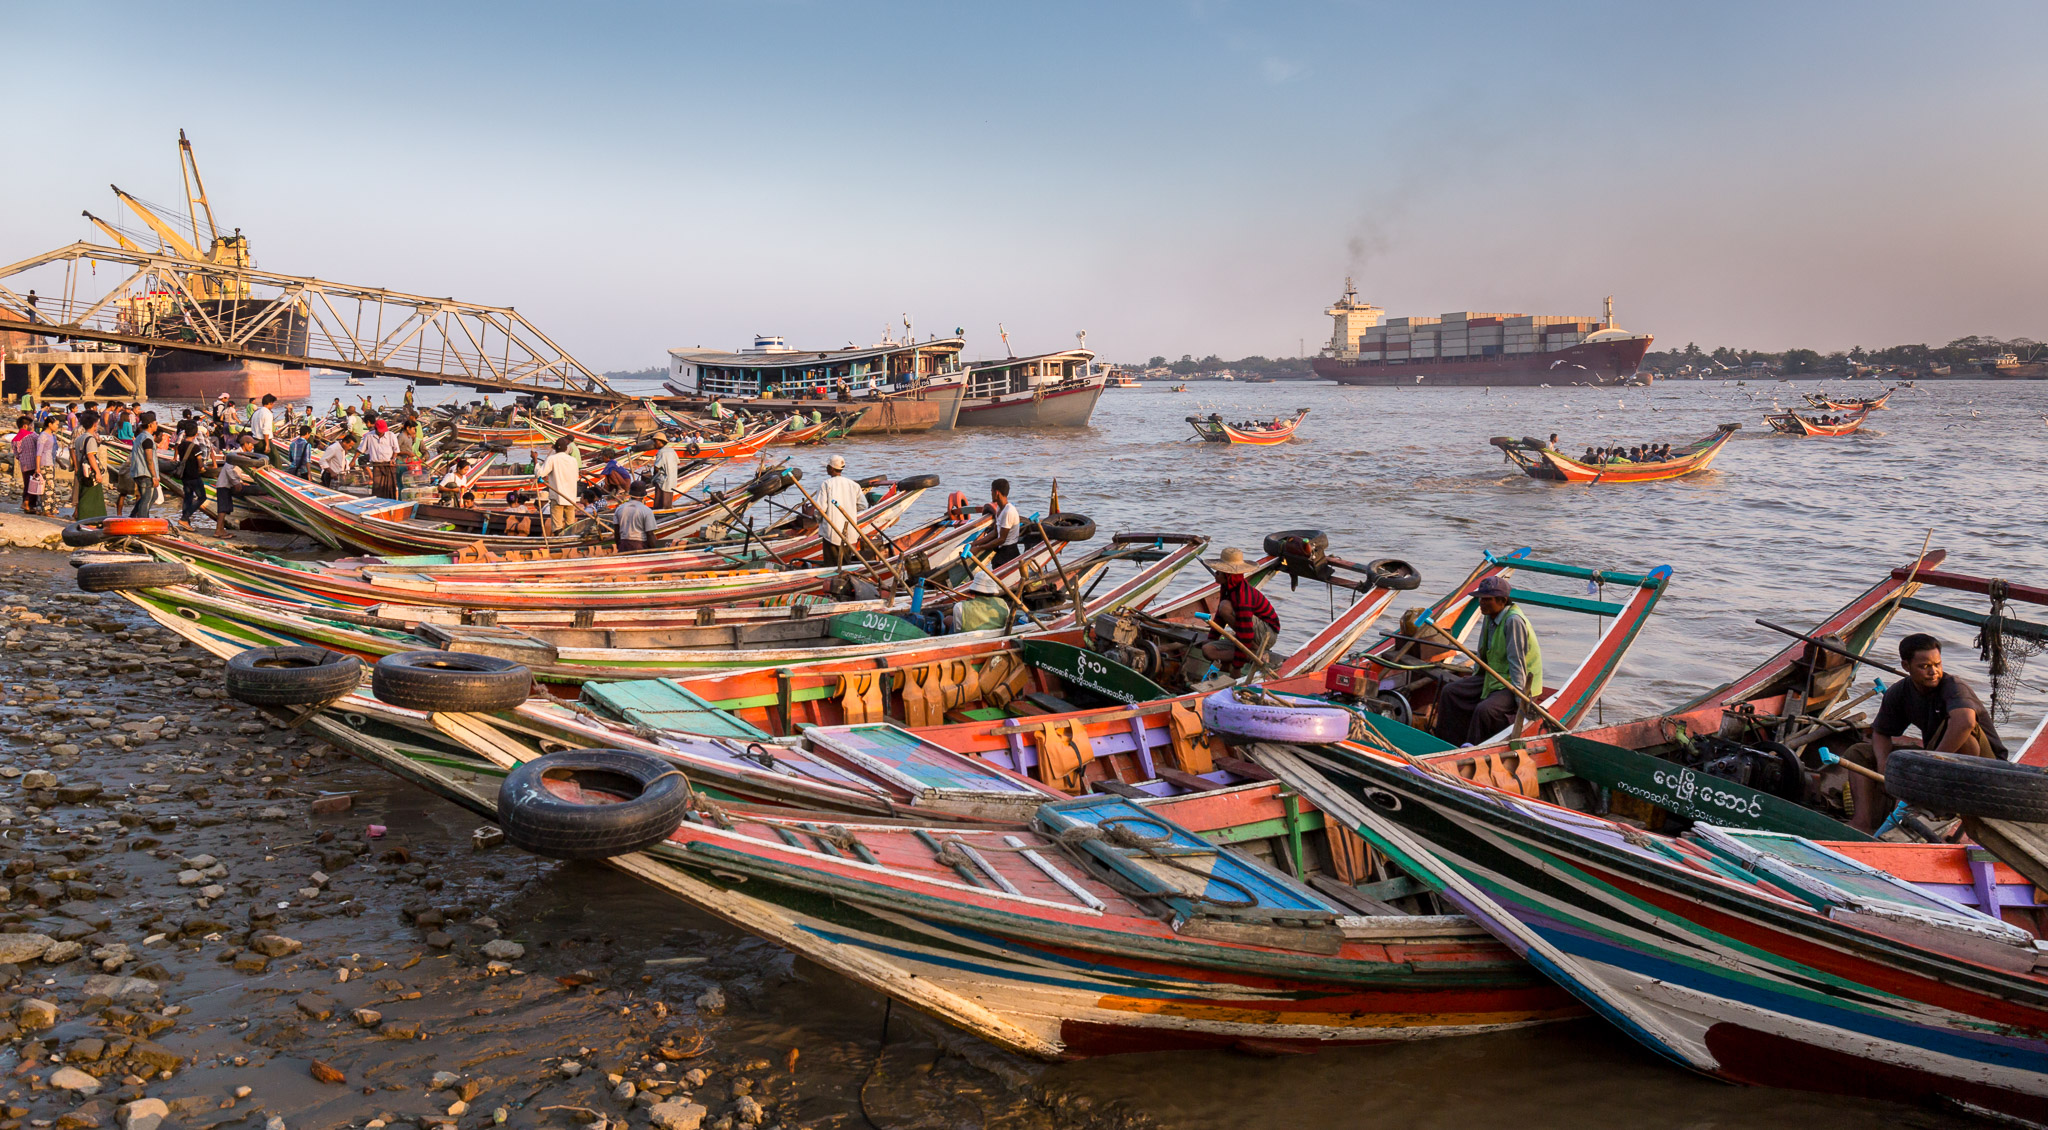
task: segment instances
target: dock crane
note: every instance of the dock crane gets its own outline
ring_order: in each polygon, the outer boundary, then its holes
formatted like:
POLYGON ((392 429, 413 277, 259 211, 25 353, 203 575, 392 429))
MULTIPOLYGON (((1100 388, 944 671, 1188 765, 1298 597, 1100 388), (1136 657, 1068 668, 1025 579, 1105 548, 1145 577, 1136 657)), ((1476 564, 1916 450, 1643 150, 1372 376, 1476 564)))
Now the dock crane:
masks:
MULTIPOLYGON (((109 186, 116 196, 155 233, 166 250, 182 258, 211 263, 228 269, 254 267, 247 238, 238 227, 228 236, 220 233, 200 175, 192 145, 181 128, 178 145, 188 216, 189 240, 174 226, 137 198, 114 185, 109 186), (202 253, 198 246, 202 241, 199 220, 203 212, 207 229, 207 249, 202 253)), ((219 276, 209 276, 206 298, 247 298, 247 287, 220 283, 219 276)), ((86 217, 128 249, 142 250, 102 221, 86 212, 86 217)))

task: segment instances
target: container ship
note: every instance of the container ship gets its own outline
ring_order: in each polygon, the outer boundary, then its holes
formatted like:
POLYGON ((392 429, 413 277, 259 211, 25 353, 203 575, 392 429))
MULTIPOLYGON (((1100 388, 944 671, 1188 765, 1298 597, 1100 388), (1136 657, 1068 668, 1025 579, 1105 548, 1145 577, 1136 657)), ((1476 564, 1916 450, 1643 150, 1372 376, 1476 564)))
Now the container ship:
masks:
POLYGON ((1432 317, 1406 317, 1381 320, 1385 310, 1359 299, 1349 278, 1344 295, 1325 312, 1336 322, 1330 343, 1312 363, 1316 374, 1347 385, 1487 386, 1602 385, 1646 382, 1637 371, 1653 340, 1650 334, 1631 334, 1615 324, 1610 296, 1602 318, 1463 311, 1432 317))

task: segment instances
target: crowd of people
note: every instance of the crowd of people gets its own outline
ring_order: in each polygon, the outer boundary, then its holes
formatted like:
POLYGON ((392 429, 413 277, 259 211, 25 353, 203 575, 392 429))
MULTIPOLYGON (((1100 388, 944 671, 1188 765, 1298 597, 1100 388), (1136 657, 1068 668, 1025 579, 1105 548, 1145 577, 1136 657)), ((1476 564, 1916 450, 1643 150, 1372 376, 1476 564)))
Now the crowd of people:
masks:
POLYGON ((1579 462, 1591 465, 1662 462, 1673 458, 1671 443, 1658 444, 1639 444, 1625 448, 1618 446, 1587 447, 1579 462))

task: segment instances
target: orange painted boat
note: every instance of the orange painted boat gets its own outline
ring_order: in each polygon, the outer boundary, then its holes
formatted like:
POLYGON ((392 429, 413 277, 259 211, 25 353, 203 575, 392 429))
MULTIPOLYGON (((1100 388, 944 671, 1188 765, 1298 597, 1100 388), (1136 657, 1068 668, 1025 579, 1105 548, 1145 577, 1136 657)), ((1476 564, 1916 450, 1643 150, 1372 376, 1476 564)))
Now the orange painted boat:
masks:
POLYGON ((1706 471, 1729 439, 1741 426, 1737 423, 1726 423, 1709 436, 1674 450, 1672 459, 1647 462, 1592 463, 1572 458, 1536 438, 1493 437, 1489 442, 1502 450, 1506 459, 1517 464, 1531 477, 1544 480, 1596 484, 1636 483, 1675 479, 1706 471))
POLYGON ((1835 400, 1829 398, 1824 394, 1818 394, 1807 397, 1808 403, 1815 407, 1841 411, 1861 412, 1886 408, 1888 399, 1896 389, 1887 389, 1882 395, 1872 398, 1835 400))
POLYGON ((1766 416, 1766 423, 1775 431, 1788 435, 1828 437, 1848 435, 1860 430, 1868 416, 1867 409, 1841 423, 1835 424, 1823 423, 1816 419, 1800 415, 1795 411, 1786 411, 1766 416))
POLYGON ((1275 419, 1271 424, 1247 427, 1225 421, 1217 414, 1213 413, 1208 416, 1190 416, 1186 419, 1194 428, 1198 436, 1206 442, 1262 446, 1278 445, 1290 441, 1311 409, 1301 407, 1290 420, 1275 419))

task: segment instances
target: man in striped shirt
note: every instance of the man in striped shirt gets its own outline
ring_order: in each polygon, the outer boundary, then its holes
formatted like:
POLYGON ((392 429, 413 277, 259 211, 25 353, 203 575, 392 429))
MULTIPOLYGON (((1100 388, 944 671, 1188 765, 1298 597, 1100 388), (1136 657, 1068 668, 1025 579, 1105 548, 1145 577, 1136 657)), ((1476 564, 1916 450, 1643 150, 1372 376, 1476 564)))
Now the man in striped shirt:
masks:
POLYGON ((1263 657, 1280 627, 1280 621, 1271 602, 1250 583, 1247 576, 1254 568, 1239 548, 1224 548, 1218 560, 1206 562, 1219 584, 1218 604, 1211 620, 1211 642, 1204 645, 1203 653, 1226 670, 1240 669, 1255 656, 1263 657), (1224 638, 1220 625, 1226 625, 1237 645, 1224 638))

